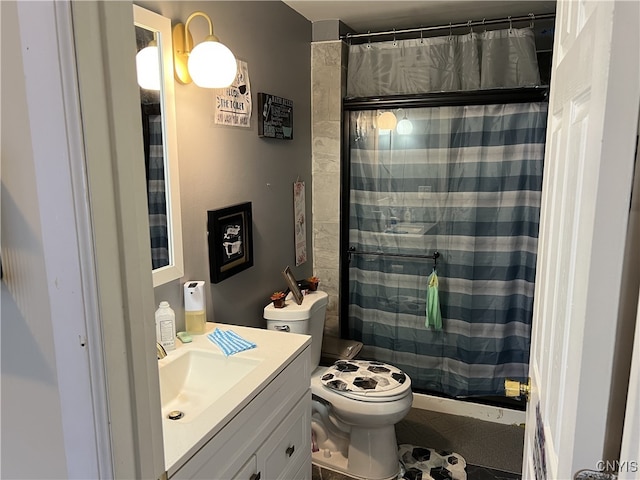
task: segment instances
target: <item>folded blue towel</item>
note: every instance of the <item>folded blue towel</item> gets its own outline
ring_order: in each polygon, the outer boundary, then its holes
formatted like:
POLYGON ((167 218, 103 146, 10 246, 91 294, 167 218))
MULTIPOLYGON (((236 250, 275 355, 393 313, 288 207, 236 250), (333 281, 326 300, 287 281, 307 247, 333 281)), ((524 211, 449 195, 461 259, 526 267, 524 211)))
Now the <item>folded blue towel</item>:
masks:
POLYGON ((234 332, 230 330, 222 330, 217 328, 211 333, 206 336, 221 349, 225 356, 227 356, 250 349, 257 347, 255 343, 248 341, 244 339, 234 332))

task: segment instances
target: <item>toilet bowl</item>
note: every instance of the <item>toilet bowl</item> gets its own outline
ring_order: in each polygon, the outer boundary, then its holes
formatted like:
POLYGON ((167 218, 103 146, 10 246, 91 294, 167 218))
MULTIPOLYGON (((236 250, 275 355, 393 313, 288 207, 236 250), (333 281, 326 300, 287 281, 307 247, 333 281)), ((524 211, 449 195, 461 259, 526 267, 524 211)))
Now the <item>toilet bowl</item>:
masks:
POLYGON ((312 460, 314 464, 358 478, 370 480, 389 480, 397 478, 400 468, 397 452, 395 425, 406 416, 412 405, 411 379, 396 367, 379 362, 360 360, 342 360, 329 367, 319 365, 326 308, 328 297, 324 291, 314 291, 304 296, 303 303, 299 306, 289 295, 285 308, 274 308, 272 303, 264 308, 264 316, 268 329, 312 335, 311 352, 313 373, 311 377, 312 407, 312 460))

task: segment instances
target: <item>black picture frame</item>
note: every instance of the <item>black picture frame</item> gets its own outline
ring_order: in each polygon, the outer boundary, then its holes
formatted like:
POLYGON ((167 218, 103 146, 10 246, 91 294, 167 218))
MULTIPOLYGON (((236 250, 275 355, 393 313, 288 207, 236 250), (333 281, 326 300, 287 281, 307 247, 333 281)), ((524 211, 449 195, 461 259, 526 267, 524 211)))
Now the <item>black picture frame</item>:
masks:
POLYGON ((262 92, 258 92, 258 133, 259 137, 263 137, 286 140, 293 140, 293 101, 285 98, 262 92))
POLYGON ((210 279, 212 283, 217 283, 253 266, 252 217, 252 209, 251 202, 247 202, 207 212, 207 227, 209 255, 210 279))
POLYGON ((297 304, 301 305, 303 301, 303 295, 293 274, 289 266, 288 265, 282 273, 291 292, 297 304))

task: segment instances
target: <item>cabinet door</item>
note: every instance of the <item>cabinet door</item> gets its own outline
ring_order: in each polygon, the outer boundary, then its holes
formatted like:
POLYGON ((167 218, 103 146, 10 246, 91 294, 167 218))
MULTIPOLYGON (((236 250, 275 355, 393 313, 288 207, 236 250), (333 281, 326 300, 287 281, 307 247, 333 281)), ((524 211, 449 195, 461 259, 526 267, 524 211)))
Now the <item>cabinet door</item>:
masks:
POLYGON ((266 441, 257 453, 259 464, 263 473, 261 478, 270 480, 277 479, 291 480, 291 474, 296 473, 305 462, 311 462, 311 396, 309 392, 297 403, 288 416, 266 441))

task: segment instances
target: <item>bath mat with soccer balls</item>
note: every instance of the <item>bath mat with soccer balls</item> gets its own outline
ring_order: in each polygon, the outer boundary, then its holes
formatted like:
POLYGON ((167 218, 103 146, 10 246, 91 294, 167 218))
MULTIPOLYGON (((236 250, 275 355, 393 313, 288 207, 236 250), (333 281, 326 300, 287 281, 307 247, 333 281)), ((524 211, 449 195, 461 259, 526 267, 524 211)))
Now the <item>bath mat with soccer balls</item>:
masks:
POLYGON ((398 480, 467 480, 466 468, 466 461, 458 454, 445 451, 405 444, 398 446, 398 453, 401 465, 401 472, 398 480))

